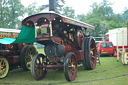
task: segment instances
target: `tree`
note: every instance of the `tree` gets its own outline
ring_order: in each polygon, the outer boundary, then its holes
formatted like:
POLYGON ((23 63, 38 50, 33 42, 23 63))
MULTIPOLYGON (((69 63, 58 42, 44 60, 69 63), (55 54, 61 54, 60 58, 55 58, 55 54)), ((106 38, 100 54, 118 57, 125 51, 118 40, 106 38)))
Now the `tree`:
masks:
POLYGON ((109 29, 117 28, 126 27, 126 24, 122 17, 123 16, 119 14, 115 14, 113 15, 109 18, 107 22, 109 26, 109 29))
POLYGON ((21 3, 20 0, 1 0, 0 3, 0 27, 5 28, 13 28, 14 29, 18 27, 19 25, 17 24, 21 21, 17 18, 23 15, 24 13, 24 7, 21 3))
POLYGON ((64 8, 63 11, 63 15, 65 15, 66 16, 74 19, 75 17, 75 10, 72 9, 72 7, 68 7, 68 6, 64 8))
POLYGON ((9 9, 7 5, 8 5, 8 1, 10 0, 0 0, 0 28, 3 27, 8 27, 8 24, 6 24, 10 21, 7 19, 10 17, 6 16, 10 13, 8 13, 9 11, 9 9))
POLYGON ((17 18, 23 15, 24 13, 24 7, 21 3, 20 0, 9 0, 9 9, 10 13, 9 16, 10 14, 9 20, 10 18, 10 22, 8 24, 10 28, 17 28, 19 26, 18 23, 19 22, 21 21, 17 18))
POLYGON ((113 11, 112 6, 111 8, 112 3, 111 3, 106 0, 102 0, 104 1, 99 4, 95 2, 91 5, 91 9, 92 8, 87 14, 88 15, 80 14, 82 15, 77 15, 77 19, 84 22, 92 25, 95 26, 95 30, 89 30, 89 29, 87 30, 89 35, 96 36, 101 36, 105 35, 106 31, 107 33, 109 29, 117 28, 126 27, 126 23, 128 19, 128 9, 126 8, 124 12, 125 13, 119 14, 115 14, 113 11))
POLYGON ((14 29, 17 28, 21 28, 21 22, 25 15, 26 16, 27 15, 28 16, 39 12, 40 11, 39 8, 36 8, 36 3, 33 3, 31 4, 26 8, 22 5, 20 0, 0 0, 0 28, 10 28, 14 29))
POLYGON ((78 20, 84 21, 82 22, 88 23, 94 26, 95 26, 95 30, 88 30, 89 35, 96 36, 103 36, 103 34, 104 34, 108 31, 109 27, 108 22, 107 24, 107 20, 115 13, 113 13, 113 9, 109 6, 112 4, 107 1, 107 0, 103 0, 103 2, 102 2, 99 4, 98 4, 95 2, 93 3, 91 7, 92 7, 92 10, 91 11, 86 14, 88 15, 83 15, 83 14, 76 17, 80 19, 78 20))
POLYGON ((97 18, 94 18, 90 19, 85 21, 85 22, 94 26, 95 28, 95 30, 87 29, 89 35, 97 37, 97 36, 101 36, 105 35, 106 32, 108 32, 109 27, 107 23, 105 22, 107 21, 102 21, 97 18))
MULTIPOLYGON (((55 10, 57 13, 61 13, 59 12, 62 11, 63 5, 64 7, 65 1, 63 0, 55 0, 54 7, 55 5, 55 10), (62 3, 62 5, 59 4, 62 3)), ((43 10, 49 8, 49 4, 45 5, 42 5, 40 8, 40 10, 43 10)))
POLYGON ((40 12, 40 7, 37 8, 36 5, 38 4, 34 2, 35 3, 30 4, 26 9, 26 14, 29 16, 40 12))
POLYGON ((122 15, 123 20, 128 20, 128 9, 126 7, 125 10, 123 14, 122 15))
POLYGON ((78 19, 80 21, 85 22, 86 18, 86 15, 84 14, 80 14, 82 15, 77 15, 76 19, 78 19))
POLYGON ((98 4, 95 2, 93 3, 91 7, 92 7, 91 13, 90 11, 87 15, 87 18, 93 18, 91 17, 95 18, 96 17, 102 20, 104 20, 108 18, 114 14, 113 11, 112 7, 109 6, 113 5, 106 0, 102 0, 104 1, 102 2, 99 4, 98 4))

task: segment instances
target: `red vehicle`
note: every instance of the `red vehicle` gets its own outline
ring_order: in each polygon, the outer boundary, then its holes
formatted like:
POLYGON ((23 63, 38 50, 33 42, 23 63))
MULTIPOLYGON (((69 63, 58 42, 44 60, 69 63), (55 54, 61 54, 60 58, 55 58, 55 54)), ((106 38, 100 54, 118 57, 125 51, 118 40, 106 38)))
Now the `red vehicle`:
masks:
POLYGON ((102 42, 99 42, 97 46, 97 50, 100 56, 105 55, 114 55, 114 46, 112 42, 110 41, 106 41, 102 42))
POLYGON ((77 75, 77 64, 83 63, 84 68, 88 70, 92 70, 95 69, 96 65, 96 60, 97 58, 96 53, 96 49, 95 40, 86 33, 86 30, 89 29, 94 29, 94 26, 66 17, 65 17, 54 12, 53 11, 51 6, 54 6, 53 0, 48 0, 53 4, 51 5, 50 6, 50 12, 37 14, 30 16, 26 18, 22 21, 22 25, 26 27, 26 29, 29 27, 33 28, 38 30, 39 35, 36 34, 36 32, 34 33, 38 36, 35 37, 37 42, 38 43, 44 45, 44 52, 34 55, 34 56, 31 63, 31 73, 33 77, 37 80, 41 80, 42 79, 46 76, 48 69, 63 69, 66 80, 69 81, 75 80, 75 79, 77 75), (38 29, 36 28, 37 26, 38 28, 38 29))

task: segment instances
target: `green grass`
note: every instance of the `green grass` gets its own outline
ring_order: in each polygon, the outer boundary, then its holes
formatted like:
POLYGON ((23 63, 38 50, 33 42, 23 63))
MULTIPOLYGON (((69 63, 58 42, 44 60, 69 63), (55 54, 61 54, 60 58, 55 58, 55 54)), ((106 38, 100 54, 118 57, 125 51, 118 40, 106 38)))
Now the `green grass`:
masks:
MULTIPOLYGON (((25 85, 43 85, 86 85, 84 84, 89 85, 128 85, 128 65, 122 65, 122 63, 120 62, 116 62, 116 58, 114 57, 100 57, 101 65, 97 64, 96 68, 93 70, 84 70, 84 68, 78 66, 78 70, 76 79, 74 81, 70 82, 66 81, 63 70, 48 70, 46 77, 42 80, 38 81, 33 78, 30 71, 25 71, 21 68, 10 71, 7 77, 3 79, 0 79, 0 85, 9 84, 14 85, 18 85, 18 84, 22 85, 26 84, 25 85)), ((39 53, 44 51, 40 49, 39 52, 39 53)))

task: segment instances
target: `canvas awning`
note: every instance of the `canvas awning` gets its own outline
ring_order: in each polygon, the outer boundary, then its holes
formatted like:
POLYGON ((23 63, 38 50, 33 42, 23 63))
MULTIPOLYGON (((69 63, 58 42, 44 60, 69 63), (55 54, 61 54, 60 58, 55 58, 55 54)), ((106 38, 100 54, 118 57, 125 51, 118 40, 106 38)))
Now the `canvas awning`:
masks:
POLYGON ((3 44, 10 44, 23 43, 31 43, 36 42, 35 35, 35 29, 34 28, 23 25, 22 28, 21 32, 20 33, 16 39, 14 38, 8 38, 6 37, 2 39, 0 39, 0 43, 3 44))

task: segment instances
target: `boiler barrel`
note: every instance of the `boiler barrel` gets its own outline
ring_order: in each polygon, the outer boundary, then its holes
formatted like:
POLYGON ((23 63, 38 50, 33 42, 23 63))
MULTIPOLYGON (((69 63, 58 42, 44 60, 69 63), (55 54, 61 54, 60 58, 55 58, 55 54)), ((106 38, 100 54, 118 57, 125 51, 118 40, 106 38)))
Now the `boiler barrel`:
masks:
POLYGON ((60 57, 65 54, 69 52, 74 50, 76 48, 70 44, 59 45, 55 44, 48 44, 46 45, 45 46, 44 50, 46 55, 49 57, 60 57))

